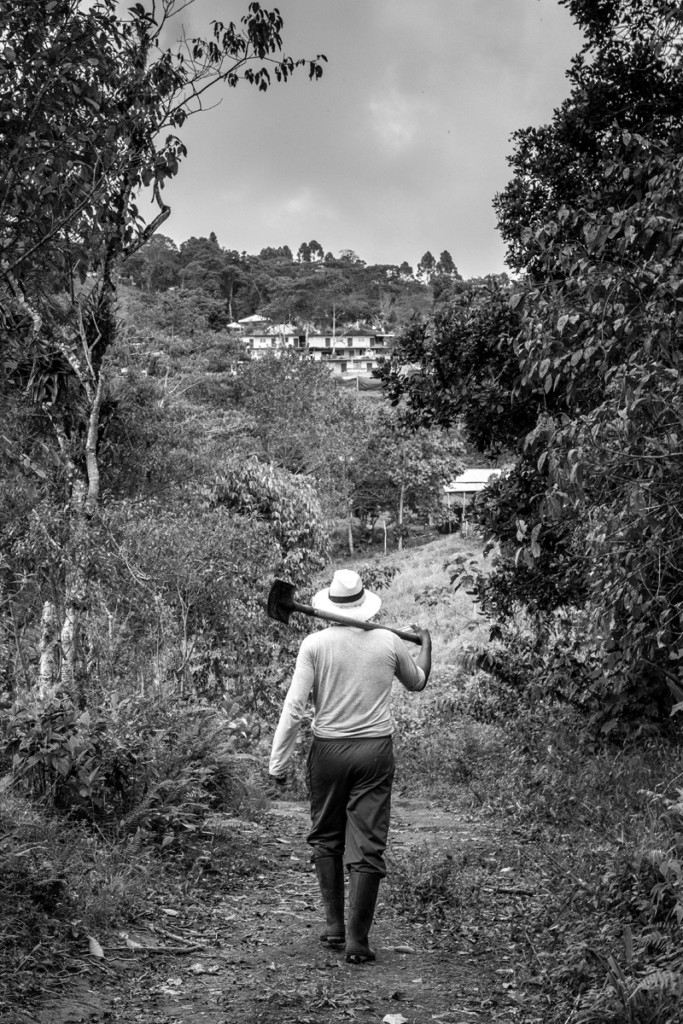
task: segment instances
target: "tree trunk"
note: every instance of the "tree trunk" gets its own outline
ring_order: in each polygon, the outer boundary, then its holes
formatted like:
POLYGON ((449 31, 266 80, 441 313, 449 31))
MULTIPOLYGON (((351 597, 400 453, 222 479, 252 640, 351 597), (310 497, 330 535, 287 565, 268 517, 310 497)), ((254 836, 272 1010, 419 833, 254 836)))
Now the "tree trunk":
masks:
POLYGON ((404 502, 405 486, 402 482, 400 489, 399 498, 397 527, 398 525, 397 551, 403 551, 403 532, 404 510, 404 502))
POLYGON ((41 619, 41 632, 39 650, 40 657, 39 662, 38 691, 40 695, 45 695, 55 684, 57 677, 55 666, 55 654, 57 643, 57 615, 54 603, 50 601, 44 601, 41 619))
MULTIPOLYGON (((64 582, 64 609, 60 632, 61 662, 59 677, 61 686, 75 699, 85 700, 86 694, 76 695, 76 668, 79 651, 82 610, 87 602, 88 582, 84 570, 85 554, 90 543, 89 532, 90 521, 99 503, 100 489, 100 478, 97 451, 97 443, 104 378, 100 368, 91 404, 85 448, 86 473, 84 477, 68 454, 66 459, 71 485, 69 508, 71 523, 71 563, 66 570, 64 582)), ((60 446, 63 453, 69 451, 63 442, 60 446)))
POLYGON ((88 421, 88 430, 85 448, 88 487, 84 505, 86 514, 90 517, 95 511, 99 502, 100 488, 100 477, 97 453, 97 443, 104 383, 104 375, 101 368, 98 377, 96 390, 88 421))
POLYGON ((354 557, 355 550, 353 536, 353 511, 350 507, 347 513, 347 529, 349 554, 354 557))
MULTIPOLYGON (((12 600, 8 598, 8 604, 14 635, 16 654, 16 660, 15 664, 19 666, 21 670, 21 675, 24 686, 28 685, 30 677, 25 659, 23 650, 21 632, 12 600)), ((17 688, 10 683, 10 693, 17 688)), ((18 674, 18 670, 15 667, 15 679, 18 674)))
POLYGON ((62 686, 71 696, 75 697, 74 689, 75 683, 75 670, 79 627, 79 608, 76 598, 76 590, 73 579, 69 579, 66 586, 64 614, 60 633, 61 653, 62 651, 60 681, 62 686))

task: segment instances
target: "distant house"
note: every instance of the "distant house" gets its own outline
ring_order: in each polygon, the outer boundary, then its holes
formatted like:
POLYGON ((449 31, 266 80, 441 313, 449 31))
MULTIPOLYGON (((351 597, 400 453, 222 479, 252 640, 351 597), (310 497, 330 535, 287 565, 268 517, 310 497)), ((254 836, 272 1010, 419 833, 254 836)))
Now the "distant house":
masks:
POLYGON ((393 335, 360 330, 349 330, 340 335, 324 334, 309 334, 307 340, 308 353, 314 360, 326 362, 333 373, 340 375, 351 374, 369 376, 372 370, 377 368, 380 359, 390 352, 393 340, 393 335))
POLYGON ((277 355, 285 349, 301 350, 303 343, 303 336, 292 334, 265 332, 267 333, 256 333, 243 336, 241 340, 247 347, 252 358, 259 358, 272 351, 277 355))
POLYGON ((251 358, 259 358, 270 352, 278 353, 285 349, 295 349, 300 350, 303 346, 303 336, 298 333, 297 329, 290 324, 274 324, 269 320, 256 316, 252 316, 239 321, 242 328, 241 340, 251 358))
POLYGON ((259 358, 270 352, 277 353, 284 349, 292 349, 307 354, 312 360, 325 362, 332 373, 339 377, 353 376, 370 378, 371 373, 379 364, 379 360, 391 352, 394 336, 386 333, 379 333, 370 328, 347 328, 343 334, 305 332, 291 324, 276 324, 257 313, 228 325, 229 330, 238 333, 249 358, 259 358))
POLYGON ((466 518, 467 507, 478 493, 484 489, 491 479, 501 474, 502 470, 495 468, 474 468, 466 470, 450 483, 444 486, 444 502, 448 508, 458 509, 463 518, 466 518))

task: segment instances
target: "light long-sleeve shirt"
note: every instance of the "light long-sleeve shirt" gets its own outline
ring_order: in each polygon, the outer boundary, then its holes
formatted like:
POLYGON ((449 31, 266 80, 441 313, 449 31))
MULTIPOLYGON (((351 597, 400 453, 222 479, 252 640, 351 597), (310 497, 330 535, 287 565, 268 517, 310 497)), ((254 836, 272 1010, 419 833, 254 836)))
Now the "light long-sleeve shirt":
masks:
POLYGON ((315 712, 312 727, 313 736, 326 739, 381 737, 392 735, 395 729, 391 714, 391 694, 393 681, 396 677, 407 690, 421 690, 425 684, 425 674, 413 659, 404 642, 391 631, 380 629, 369 631, 349 626, 332 626, 307 636, 301 644, 294 672, 273 741, 269 769, 271 776, 283 775, 294 750, 300 722, 312 692, 315 712))

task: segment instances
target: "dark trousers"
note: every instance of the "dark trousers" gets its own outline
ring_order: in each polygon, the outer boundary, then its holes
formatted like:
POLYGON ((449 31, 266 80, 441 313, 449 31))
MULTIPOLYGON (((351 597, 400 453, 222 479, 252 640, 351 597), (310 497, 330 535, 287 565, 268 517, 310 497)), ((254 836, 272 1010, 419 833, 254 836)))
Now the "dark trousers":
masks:
POLYGON ((310 749, 307 766, 307 779, 310 796, 312 826, 307 842, 313 847, 314 857, 343 856, 348 869, 362 873, 387 875, 384 859, 390 818, 390 800, 394 771, 393 740, 389 736, 380 738, 327 740, 315 738, 310 749))

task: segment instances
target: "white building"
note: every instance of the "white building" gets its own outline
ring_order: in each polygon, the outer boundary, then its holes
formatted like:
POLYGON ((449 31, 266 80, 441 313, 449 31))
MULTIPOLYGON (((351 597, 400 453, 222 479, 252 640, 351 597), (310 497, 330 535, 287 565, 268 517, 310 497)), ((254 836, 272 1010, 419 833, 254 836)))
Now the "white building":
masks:
POLYGON ((303 337, 292 324, 274 324, 268 319, 255 314, 239 321, 242 342, 252 358, 260 358, 268 352, 280 351, 284 349, 301 349, 303 337))
POLYGON ((353 329, 341 334, 329 333, 325 334, 305 333, 291 324, 274 324, 266 318, 255 314, 230 325, 231 330, 239 328, 240 336, 246 350, 251 358, 259 358, 269 352, 290 349, 306 353, 316 361, 325 361, 333 373, 340 375, 352 374, 360 376, 369 376, 372 370, 376 369, 381 358, 390 354, 394 338, 392 334, 375 333, 370 330, 353 329))
POLYGON ((373 333, 354 330, 341 335, 323 334, 309 334, 306 340, 308 352, 314 360, 327 362, 332 372, 338 374, 370 374, 372 370, 377 368, 380 359, 390 353, 394 335, 373 333))

